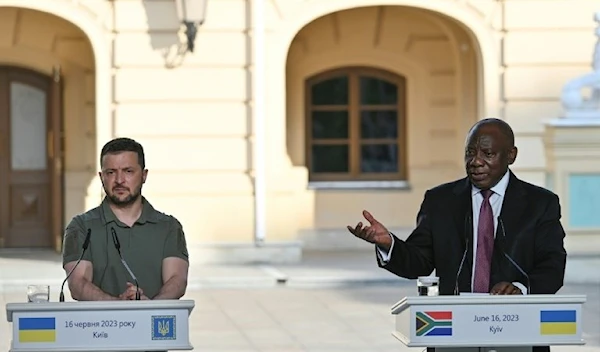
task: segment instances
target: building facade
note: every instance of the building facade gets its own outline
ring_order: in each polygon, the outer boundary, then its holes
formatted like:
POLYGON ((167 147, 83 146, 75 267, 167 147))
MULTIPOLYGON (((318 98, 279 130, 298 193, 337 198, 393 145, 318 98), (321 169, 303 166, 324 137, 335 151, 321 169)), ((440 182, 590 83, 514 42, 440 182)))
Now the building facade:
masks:
MULTIPOLYGON (((589 72, 595 41, 593 16, 600 2, 587 0, 426 0, 247 0, 208 0, 206 21, 198 28, 194 52, 185 52, 174 0, 0 0, 0 247, 60 247, 62 230, 72 216, 98 205, 102 196, 98 156, 100 148, 112 137, 129 136, 141 142, 145 148, 149 175, 143 191, 156 208, 178 217, 183 224, 191 251, 215 260, 260 259, 262 255, 252 249, 257 240, 270 258, 293 260, 302 248, 351 248, 365 246, 346 232, 345 226, 362 220, 361 211, 367 209, 390 228, 406 233, 412 226, 425 190, 464 175, 462 155, 466 132, 479 118, 500 116, 513 126, 520 152, 513 169, 520 178, 546 187, 548 181, 543 121, 561 117, 560 90, 569 79, 589 72)), ((563 203, 563 217, 569 222, 570 208, 563 203)))

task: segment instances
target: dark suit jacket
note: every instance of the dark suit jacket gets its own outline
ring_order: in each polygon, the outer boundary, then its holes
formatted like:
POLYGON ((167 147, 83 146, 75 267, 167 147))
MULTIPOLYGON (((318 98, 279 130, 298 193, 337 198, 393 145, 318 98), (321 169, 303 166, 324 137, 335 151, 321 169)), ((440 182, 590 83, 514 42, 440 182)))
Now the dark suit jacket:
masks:
MULTIPOLYGON (((490 289, 498 282, 521 282, 526 288, 528 284, 526 277, 505 257, 504 251, 529 275, 530 294, 554 294, 562 287, 565 273, 566 257, 563 241, 565 234, 560 221, 560 206, 558 197, 550 191, 520 180, 511 172, 497 228, 492 263, 490 289)), ((390 261, 384 266, 378 255, 379 266, 401 277, 412 279, 431 274, 434 268, 439 279, 439 291, 441 295, 453 295, 457 281, 460 292, 470 292, 473 260, 473 238, 471 185, 468 178, 438 186, 426 192, 417 219, 417 226, 405 242, 395 237, 390 261), (457 280, 458 269, 466 248, 466 258, 457 280)))

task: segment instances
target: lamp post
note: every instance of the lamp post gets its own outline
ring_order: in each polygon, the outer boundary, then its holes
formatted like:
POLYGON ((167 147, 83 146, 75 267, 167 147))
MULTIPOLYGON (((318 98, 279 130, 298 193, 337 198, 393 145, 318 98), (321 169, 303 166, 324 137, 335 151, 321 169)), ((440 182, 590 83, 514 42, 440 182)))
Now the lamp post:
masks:
POLYGON ((197 28, 204 23, 206 15, 206 8, 208 0, 175 0, 176 4, 178 18, 185 26, 185 32, 187 39, 187 47, 190 52, 194 52, 194 44, 197 32, 197 28))

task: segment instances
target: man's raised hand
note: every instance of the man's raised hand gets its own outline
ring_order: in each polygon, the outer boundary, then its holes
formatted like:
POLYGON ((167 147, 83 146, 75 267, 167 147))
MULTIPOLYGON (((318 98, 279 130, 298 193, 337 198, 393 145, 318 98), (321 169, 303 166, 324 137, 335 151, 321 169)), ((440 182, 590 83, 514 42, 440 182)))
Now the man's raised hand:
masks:
POLYGON ((347 228, 353 235, 366 241, 377 245, 383 249, 388 250, 390 249, 392 242, 391 237, 387 228, 373 217, 368 211, 364 210, 363 215, 368 222, 369 222, 369 226, 363 226, 363 222, 359 222, 355 227, 347 226, 347 228))

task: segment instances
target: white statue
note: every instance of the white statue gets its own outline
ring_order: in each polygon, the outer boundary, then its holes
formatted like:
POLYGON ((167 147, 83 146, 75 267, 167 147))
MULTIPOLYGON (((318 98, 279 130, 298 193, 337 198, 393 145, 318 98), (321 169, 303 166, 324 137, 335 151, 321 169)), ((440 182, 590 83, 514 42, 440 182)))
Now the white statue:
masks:
POLYGON ((576 78, 568 82, 563 88, 561 98, 562 104, 566 111, 565 118, 600 118, 600 12, 596 12, 594 18, 598 25, 595 30, 595 34, 598 38, 595 47, 592 65, 594 71, 585 75, 576 78), (591 88, 591 94, 587 99, 582 96, 582 88, 591 88))

